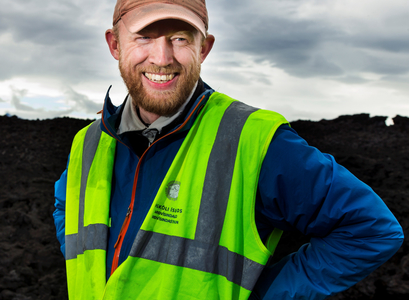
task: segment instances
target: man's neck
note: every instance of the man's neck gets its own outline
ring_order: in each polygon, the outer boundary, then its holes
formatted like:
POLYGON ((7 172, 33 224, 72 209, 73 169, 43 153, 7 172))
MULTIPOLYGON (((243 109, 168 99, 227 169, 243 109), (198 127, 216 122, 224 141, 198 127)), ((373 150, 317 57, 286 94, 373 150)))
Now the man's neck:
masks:
POLYGON ((121 117, 119 118, 120 122, 117 126, 117 133, 122 134, 129 131, 136 131, 145 130, 146 128, 157 129, 161 133, 162 129, 168 126, 171 126, 172 122, 181 117, 185 117, 188 111, 184 112, 186 107, 190 109, 192 101, 191 102, 192 96, 195 100, 200 94, 204 92, 204 87, 203 83, 200 78, 185 103, 182 105, 177 113, 170 117, 165 117, 150 113, 133 105, 131 96, 128 95, 122 110, 121 117), (200 81, 200 88, 198 88, 198 85, 200 81))
POLYGON ((145 110, 141 107, 139 107, 139 114, 142 122, 146 124, 151 124, 155 121, 161 116, 154 113, 149 112, 145 110))

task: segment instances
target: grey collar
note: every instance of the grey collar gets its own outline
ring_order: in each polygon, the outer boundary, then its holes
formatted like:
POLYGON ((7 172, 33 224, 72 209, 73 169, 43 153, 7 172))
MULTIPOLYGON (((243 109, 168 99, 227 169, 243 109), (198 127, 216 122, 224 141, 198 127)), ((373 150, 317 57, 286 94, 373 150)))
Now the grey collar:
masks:
POLYGON ((138 131, 143 130, 143 132, 155 131, 159 133, 161 132, 162 128, 169 124, 181 114, 192 96, 197 87, 198 83, 197 81, 190 94, 184 103, 175 114, 169 117, 161 116, 155 121, 151 125, 147 126, 141 121, 137 114, 136 107, 132 105, 132 100, 130 95, 128 95, 125 104, 122 114, 120 124, 117 131, 117 135, 130 131, 138 131))

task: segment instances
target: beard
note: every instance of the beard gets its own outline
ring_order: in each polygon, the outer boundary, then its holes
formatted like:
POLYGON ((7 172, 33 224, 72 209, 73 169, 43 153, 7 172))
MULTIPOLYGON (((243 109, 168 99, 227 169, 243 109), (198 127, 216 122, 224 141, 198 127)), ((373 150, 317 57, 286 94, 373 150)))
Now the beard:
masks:
POLYGON ((152 113, 162 116, 173 116, 186 101, 192 90, 199 78, 200 74, 200 64, 196 58, 189 66, 184 66, 175 61, 174 66, 165 67, 161 67, 154 65, 145 67, 141 66, 137 66, 133 68, 130 64, 126 64, 120 53, 119 62, 119 67, 121 75, 132 99, 134 105, 152 113), (165 74, 177 73, 178 78, 174 89, 164 91, 147 89, 143 84, 141 76, 145 76, 144 72, 151 73, 167 73, 165 74))

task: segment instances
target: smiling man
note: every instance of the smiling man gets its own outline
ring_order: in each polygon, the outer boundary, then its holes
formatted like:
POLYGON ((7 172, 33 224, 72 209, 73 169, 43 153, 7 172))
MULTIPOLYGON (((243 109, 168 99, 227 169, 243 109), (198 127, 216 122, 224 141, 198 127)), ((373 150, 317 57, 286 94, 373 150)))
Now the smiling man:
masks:
POLYGON ((200 67, 211 50, 215 39, 208 31, 208 17, 204 0, 183 1, 118 0, 114 11, 113 28, 106 31, 106 40, 113 57, 119 61, 120 72, 129 92, 121 106, 115 107, 107 94, 101 118, 79 132, 73 142, 67 168, 55 186, 56 208, 54 215, 57 233, 66 262, 69 299, 321 299, 346 289, 366 276, 395 253, 403 240, 402 228, 380 198, 367 186, 335 162, 334 158, 311 147, 292 130, 287 121, 277 113, 251 107, 213 90, 200 79, 200 67), (271 258, 284 230, 301 232, 311 237, 310 242, 273 265, 271 258))
POLYGON ((112 54, 115 59, 119 60, 121 75, 128 88, 134 106, 139 108, 142 120, 151 123, 161 116, 173 116, 187 99, 200 76, 200 65, 211 50, 214 40, 213 35, 208 35, 204 38, 205 31, 201 32, 188 23, 174 19, 161 20, 153 23, 143 28, 134 25, 134 20, 141 15, 132 15, 118 22, 115 29, 106 31, 106 38, 112 54))

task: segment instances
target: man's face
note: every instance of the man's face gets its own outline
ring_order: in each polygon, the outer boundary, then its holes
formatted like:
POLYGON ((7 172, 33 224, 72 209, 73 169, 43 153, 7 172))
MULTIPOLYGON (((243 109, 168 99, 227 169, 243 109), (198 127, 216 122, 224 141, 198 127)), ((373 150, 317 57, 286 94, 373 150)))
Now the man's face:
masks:
POLYGON ((121 20, 119 26, 119 68, 123 79, 133 100, 133 104, 149 112, 163 116, 168 116, 174 114, 186 100, 200 76, 200 65, 204 59, 202 51, 202 35, 190 25, 182 21, 176 20, 163 20, 154 23, 135 33, 129 32, 121 20))

